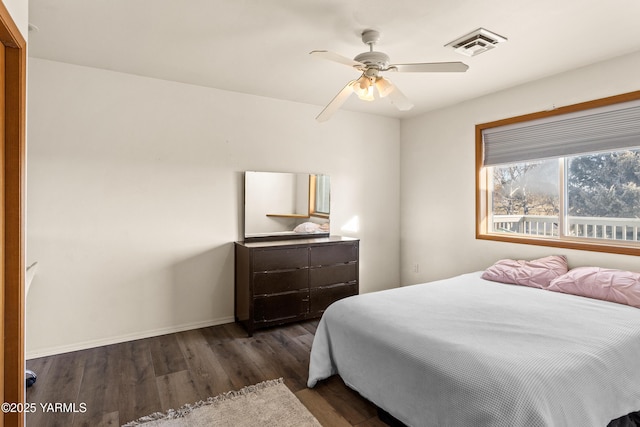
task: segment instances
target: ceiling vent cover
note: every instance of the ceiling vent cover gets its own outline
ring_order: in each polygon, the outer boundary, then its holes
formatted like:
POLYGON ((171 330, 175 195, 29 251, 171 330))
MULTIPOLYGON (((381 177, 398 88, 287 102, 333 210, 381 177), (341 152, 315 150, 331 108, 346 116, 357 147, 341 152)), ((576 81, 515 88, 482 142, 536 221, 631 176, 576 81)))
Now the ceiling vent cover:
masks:
POLYGON ((451 47, 457 52, 466 56, 475 56, 494 48, 499 43, 507 41, 506 38, 483 28, 480 28, 455 40, 444 46, 451 47))

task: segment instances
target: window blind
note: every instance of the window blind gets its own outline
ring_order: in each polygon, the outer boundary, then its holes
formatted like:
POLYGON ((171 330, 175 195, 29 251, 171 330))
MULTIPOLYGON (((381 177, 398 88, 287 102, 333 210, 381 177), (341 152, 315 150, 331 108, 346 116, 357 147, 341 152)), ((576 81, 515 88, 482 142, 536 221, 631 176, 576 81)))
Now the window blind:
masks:
POLYGON ((483 130, 484 165, 488 166, 538 160, 605 151, 613 151, 640 147, 640 101, 636 100, 592 109, 497 127, 483 130))

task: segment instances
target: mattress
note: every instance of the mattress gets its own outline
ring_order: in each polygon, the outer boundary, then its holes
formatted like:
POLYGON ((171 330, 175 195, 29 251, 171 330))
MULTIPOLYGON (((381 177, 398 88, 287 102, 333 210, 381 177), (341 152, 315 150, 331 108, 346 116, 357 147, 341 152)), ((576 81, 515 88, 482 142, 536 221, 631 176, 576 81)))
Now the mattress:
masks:
POLYGON ((640 309, 620 304, 522 286, 504 284, 481 279, 481 271, 444 280, 351 297, 338 301, 328 308, 319 322, 311 352, 308 386, 313 387, 321 380, 338 373, 347 385, 407 425, 414 426, 460 427, 465 426, 555 426, 606 426, 610 421, 640 409, 640 309))

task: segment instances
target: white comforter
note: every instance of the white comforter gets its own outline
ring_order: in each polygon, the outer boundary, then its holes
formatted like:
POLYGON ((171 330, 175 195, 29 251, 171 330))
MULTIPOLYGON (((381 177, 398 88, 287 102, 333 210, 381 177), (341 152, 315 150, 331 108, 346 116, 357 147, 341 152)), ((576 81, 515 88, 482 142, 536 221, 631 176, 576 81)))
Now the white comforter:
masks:
POLYGON ((317 382, 338 373, 347 385, 398 419, 411 426, 461 427, 502 426, 605 427, 609 421, 640 409, 640 309, 624 305, 520 286, 484 281, 477 272, 440 281, 352 297, 338 301, 328 308, 318 326, 311 353, 308 386, 313 387, 317 382))

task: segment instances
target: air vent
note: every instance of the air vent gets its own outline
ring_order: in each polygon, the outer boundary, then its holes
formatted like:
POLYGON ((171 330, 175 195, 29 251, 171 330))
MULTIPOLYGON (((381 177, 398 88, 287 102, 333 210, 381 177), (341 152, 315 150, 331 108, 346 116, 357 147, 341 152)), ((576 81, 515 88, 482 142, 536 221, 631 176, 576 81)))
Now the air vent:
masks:
POLYGON ((466 56, 475 56, 494 48, 499 43, 507 41, 506 38, 487 30, 483 28, 480 28, 455 40, 444 46, 451 47, 457 52, 466 56))

